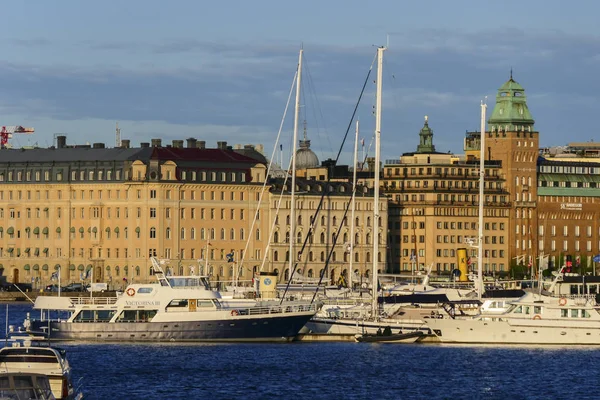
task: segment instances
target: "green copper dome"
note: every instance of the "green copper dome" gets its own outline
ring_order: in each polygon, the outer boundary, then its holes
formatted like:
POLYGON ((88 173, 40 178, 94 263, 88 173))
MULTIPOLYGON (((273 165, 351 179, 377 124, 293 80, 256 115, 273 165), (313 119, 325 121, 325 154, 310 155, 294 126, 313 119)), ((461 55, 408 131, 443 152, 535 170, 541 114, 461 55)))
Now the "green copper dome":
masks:
POLYGON ((420 143, 417 147, 417 153, 431 153, 435 152, 435 147, 433 144, 433 131, 428 125, 428 118, 426 115, 424 125, 419 134, 420 138, 420 143))
POLYGON ((488 121, 488 130, 493 132, 496 131, 533 131, 534 120, 527 106, 525 91, 521 85, 514 80, 511 73, 510 79, 501 86, 498 90, 496 98, 496 103, 491 116, 488 121))

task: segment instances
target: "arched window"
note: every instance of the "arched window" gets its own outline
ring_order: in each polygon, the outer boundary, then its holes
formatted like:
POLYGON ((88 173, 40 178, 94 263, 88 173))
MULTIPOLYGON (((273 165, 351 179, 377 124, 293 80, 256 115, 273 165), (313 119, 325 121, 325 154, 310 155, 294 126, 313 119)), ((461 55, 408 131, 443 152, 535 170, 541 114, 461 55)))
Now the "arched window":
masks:
POLYGON ((378 262, 382 262, 381 252, 378 252, 378 262))
POLYGON ((348 242, 348 235, 346 231, 343 236, 343 242, 346 243, 348 242))
POLYGON ((337 226, 337 217, 335 216, 333 216, 332 222, 333 226, 337 226))
POLYGON ((230 230, 230 240, 235 240, 235 230, 236 229, 232 228, 230 230))
POLYGON ((225 240, 225 229, 223 228, 221 228, 220 235, 221 240, 225 240))
POLYGON ((279 234, 276 230, 276 232, 274 232, 273 241, 274 243, 278 243, 279 241, 279 234))
POLYGON ((196 239, 196 235, 195 231, 196 232, 195 228, 191 228, 190 233, 190 238, 192 239, 196 239))
POLYGON ((323 232, 321 232, 320 237, 320 243, 323 244, 325 243, 325 233, 323 232))
POLYGON ((180 238, 183 239, 185 239, 185 228, 181 228, 181 234, 180 238))
POLYGON ((167 239, 171 239, 171 228, 166 228, 165 233, 165 238, 167 239))
POLYGON ((321 219, 321 225, 324 226, 326 225, 326 220, 325 216, 322 216, 321 219))
POLYGON ((313 261, 313 253, 311 250, 309 253, 309 261, 313 262, 311 261, 313 261))
POLYGON ((359 262, 359 254, 357 251, 354 255, 354 262, 359 262))
POLYGON ((358 233, 356 233, 355 236, 354 240, 354 244, 355 246, 359 244, 359 237, 360 237, 358 233))
POLYGON ((288 225, 289 227, 290 223, 290 215, 287 215, 286 218, 286 225, 288 225))
POLYGON ((286 232, 285 239, 285 243, 289 243, 290 241, 290 232, 286 232))
POLYGON ((240 230, 240 240, 245 240, 244 231, 244 230, 242 227, 240 230))
POLYGON ((215 230, 216 229, 212 228, 210 230, 210 239, 214 240, 215 238, 215 230))
POLYGON ((370 233, 367 233, 366 236, 366 243, 367 245, 371 244, 371 237, 370 233))
POLYGON ((371 262, 371 259, 370 252, 367 252, 366 255, 366 262, 371 262))
POLYGON ((308 277, 311 278, 313 277, 313 270, 311 269, 309 269, 308 273, 308 277))
POLYGON ((255 239, 258 240, 260 240, 260 229, 256 229, 255 235, 255 239))
POLYGON ((332 254, 331 258, 334 263, 336 260, 336 253, 335 250, 332 254))
POLYGON ((320 254, 320 261, 323 262, 325 261, 325 253, 322 251, 320 254))
POLYGON ((348 262, 348 253, 344 252, 343 255, 343 260, 344 262, 348 262))
POLYGON ((206 239, 205 233, 205 229, 203 228, 201 228, 200 233, 201 239, 204 240, 206 239))
POLYGON ((369 217, 367 217, 367 227, 370 227, 371 225, 371 218, 369 217))
POLYGON ((355 225, 357 228, 360 224, 359 223, 359 217, 356 217, 355 220, 355 225))
POLYGON ((273 259, 275 262, 278 261, 278 251, 274 251, 273 254, 273 259))
POLYGON ((300 214, 297 219, 297 225, 300 225, 298 226, 302 225, 302 217, 300 214))
POLYGON ((285 260, 286 262, 289 261, 289 250, 287 250, 286 253, 285 260))
POLYGON ((284 274, 284 280, 287 281, 289 280, 289 270, 290 269, 286 268, 284 274))
POLYGON ((150 238, 156 238, 156 228, 152 227, 150 230, 150 238))
POLYGON ((302 234, 303 233, 299 232, 297 234, 297 243, 302 243, 302 234))

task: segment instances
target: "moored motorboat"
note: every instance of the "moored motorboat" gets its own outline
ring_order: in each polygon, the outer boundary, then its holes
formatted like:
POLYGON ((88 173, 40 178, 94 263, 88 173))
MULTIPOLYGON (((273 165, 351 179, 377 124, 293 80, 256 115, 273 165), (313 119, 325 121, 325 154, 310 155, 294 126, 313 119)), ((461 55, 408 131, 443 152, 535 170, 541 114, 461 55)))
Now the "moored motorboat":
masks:
POLYGON ((411 332, 392 334, 393 333, 364 334, 359 334, 355 335, 355 339, 357 342, 378 343, 413 343, 417 341, 426 334, 421 331, 411 331, 411 332))
POLYGON ((291 341, 304 325, 317 312, 318 304, 305 301, 284 301, 279 299, 259 300, 223 300, 218 292, 211 290, 206 276, 166 276, 157 260, 152 259, 154 274, 158 282, 150 284, 130 284, 122 295, 113 297, 68 297, 38 296, 33 308, 41 311, 41 317, 36 319, 29 317, 24 324, 29 332, 43 332, 49 340, 144 341, 291 341))
POLYGON ((441 342, 452 343, 510 344, 577 345, 591 344, 596 345, 600 344, 600 306, 593 295, 553 296, 532 293, 528 293, 519 300, 512 302, 508 310, 504 313, 497 315, 481 315, 471 318, 445 318, 424 320, 441 342))

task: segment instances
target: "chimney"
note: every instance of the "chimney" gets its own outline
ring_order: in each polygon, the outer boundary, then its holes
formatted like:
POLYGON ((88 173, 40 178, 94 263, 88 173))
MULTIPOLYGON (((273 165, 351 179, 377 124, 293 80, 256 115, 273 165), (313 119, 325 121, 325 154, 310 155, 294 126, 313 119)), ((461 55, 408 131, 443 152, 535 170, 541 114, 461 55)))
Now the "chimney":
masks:
POLYGON ((172 142, 173 148, 183 148, 183 140, 173 140, 172 142))
POLYGON ((206 143, 205 141, 198 141, 197 146, 200 149, 205 149, 206 143))
POLYGON ((187 148, 196 148, 197 144, 197 139, 195 138, 188 138, 187 141, 187 148))
POLYGON ((264 146, 263 144, 259 144, 255 146, 255 150, 264 155, 264 146))
POLYGON ((150 147, 150 143, 146 142, 141 142, 140 145, 141 148, 148 148, 150 147))
POLYGON ((130 140, 126 139, 122 139, 121 142, 121 148, 126 148, 126 149, 130 147, 130 140))
POLYGON ((57 136, 56 141, 57 139, 57 147, 58 149, 62 148, 66 148, 66 136, 64 136, 60 135, 62 136, 57 136))
POLYGON ((161 139, 151 139, 151 146, 154 147, 161 147, 161 139))
POLYGON ((253 150, 255 149, 253 145, 249 144, 245 144, 247 145, 244 145, 244 150, 253 150))
POLYGON ((93 148, 96 149, 103 149, 105 148, 105 144, 103 143, 93 143, 93 148))
POLYGON ((227 142, 225 141, 217 141, 217 148, 221 150, 226 150, 227 148, 227 142))

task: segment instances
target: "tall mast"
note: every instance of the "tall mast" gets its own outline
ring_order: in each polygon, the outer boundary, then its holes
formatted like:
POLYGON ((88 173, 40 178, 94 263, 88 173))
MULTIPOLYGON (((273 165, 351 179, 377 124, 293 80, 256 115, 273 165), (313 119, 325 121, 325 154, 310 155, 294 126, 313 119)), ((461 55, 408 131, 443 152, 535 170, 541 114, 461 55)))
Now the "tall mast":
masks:
POLYGON ((379 200, 380 160, 380 144, 381 122, 382 85, 383 54, 387 47, 382 46, 377 49, 377 56, 378 62, 376 88, 376 112, 375 135, 375 157, 374 180, 373 233, 373 252, 372 256, 373 262, 373 275, 372 290, 373 296, 372 309, 373 317, 377 316, 378 286, 378 274, 377 270, 378 264, 379 228, 379 200))
POLYGON ((484 240, 483 234, 484 200, 484 188, 485 166, 485 145, 486 111, 487 105, 482 100, 481 105, 481 121, 480 152, 480 164, 479 195, 479 218, 478 222, 479 226, 478 237, 478 276, 477 287, 478 299, 481 300, 483 293, 483 238, 484 240))
POLYGON ((357 119, 356 123, 356 127, 354 149, 353 174, 352 199, 351 197, 351 221, 349 253, 350 253, 350 258, 348 280, 348 286, 352 290, 353 268, 354 246, 355 212, 356 185, 357 181, 357 175, 358 159, 357 160, 358 151, 359 122, 357 119))
POLYGON ((302 59, 303 53, 303 49, 301 49, 299 53, 296 86, 295 114, 294 121, 293 141, 292 152, 292 160, 291 195, 290 218, 290 225, 289 258, 289 272, 290 280, 293 270, 293 264, 296 257, 294 255, 295 229, 295 194, 296 172, 296 154, 298 131, 301 94, 302 59))

